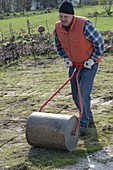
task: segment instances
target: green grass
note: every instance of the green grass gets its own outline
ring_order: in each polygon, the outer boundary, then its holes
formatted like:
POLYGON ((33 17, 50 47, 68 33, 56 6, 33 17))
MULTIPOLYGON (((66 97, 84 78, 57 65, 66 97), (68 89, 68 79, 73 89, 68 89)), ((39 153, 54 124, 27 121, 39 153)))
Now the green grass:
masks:
MULTIPOLYGON (((96 99, 100 100, 95 103, 92 103, 92 110, 94 114, 95 124, 93 127, 88 129, 88 137, 80 137, 77 148, 76 147, 74 151, 70 152, 65 151, 31 147, 27 142, 25 136, 25 130, 27 117, 34 111, 39 110, 43 103, 67 80, 68 70, 64 66, 63 60, 56 57, 56 60, 38 57, 36 68, 34 65, 33 58, 19 63, 19 65, 15 67, 12 65, 6 68, 1 68, 0 75, 0 89, 1 93, 0 95, 1 99, 0 103, 1 123, 2 126, 1 131, 1 145, 2 145, 0 155, 2 157, 1 162, 1 169, 7 167, 12 167, 12 169, 17 169, 17 167, 27 167, 31 170, 36 170, 43 169, 41 170, 52 169, 56 169, 63 166, 76 164, 78 162, 79 158, 84 157, 90 153, 100 150, 105 146, 113 146, 113 132, 112 134, 113 126, 113 106, 112 87, 113 81, 111 77, 112 72, 112 68, 111 64, 113 61, 113 56, 104 56, 103 62, 100 63, 100 67, 95 79, 95 82, 92 93, 92 101, 96 99), (44 64, 39 66, 38 62, 43 60, 44 64)), ((57 113, 76 114, 76 113, 67 112, 67 108, 72 109, 75 107, 70 92, 70 83, 42 110, 45 112, 57 113)))
MULTIPOLYGON (((24 29, 26 32, 27 30, 27 19, 29 19, 31 25, 32 31, 32 33, 38 33, 37 30, 37 26, 40 25, 44 25, 46 29, 46 32, 48 32, 47 26, 48 23, 49 31, 52 32, 53 32, 55 23, 58 19, 58 11, 56 10, 52 10, 52 13, 47 14, 35 15, 33 16, 32 14, 30 17, 26 17, 14 18, 2 20, 0 22, 0 28, 6 37, 7 37, 7 32, 9 35, 9 24, 12 24, 12 27, 17 34, 22 31, 19 30, 24 29), (47 24, 46 23, 47 20, 47 24)), ((113 31, 113 25, 111 21, 113 21, 113 17, 98 17, 97 20, 97 29, 99 29, 101 31, 106 31, 110 30, 113 31)), ((99 13, 103 11, 103 10, 102 6, 96 5, 98 6, 92 6, 88 5, 90 6, 75 7, 75 15, 78 15, 88 17, 88 11, 95 12, 99 12, 99 13)), ((95 18, 93 17, 91 18, 89 18, 93 23, 95 26, 95 18)), ((113 6, 112 9, 113 11, 113 6)))

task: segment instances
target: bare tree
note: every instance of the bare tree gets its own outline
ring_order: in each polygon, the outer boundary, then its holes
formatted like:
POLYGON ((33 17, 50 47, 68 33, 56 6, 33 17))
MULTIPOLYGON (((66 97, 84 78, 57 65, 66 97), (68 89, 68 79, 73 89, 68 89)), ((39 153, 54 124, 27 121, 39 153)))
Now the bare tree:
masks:
POLYGON ((0 12, 9 12, 10 10, 11 3, 10 0, 0 0, 0 8, 1 8, 0 12))
POLYGON ((79 5, 83 4, 82 3, 82 0, 79 0, 79 5))
MULTIPOLYGON (((33 0, 0 0, 0 13, 5 12, 10 12, 14 11, 12 12, 22 11, 24 14, 25 10, 30 10, 31 6, 33 0)), ((60 0, 45 0, 47 1, 43 0, 36 0, 37 4, 39 1, 42 7, 43 5, 43 8, 52 7, 58 7, 59 1, 60 0)))
POLYGON ((33 0, 0 0, 0 13, 5 12, 10 12, 15 10, 16 11, 23 11, 24 13, 25 10, 29 10, 31 6, 31 1, 33 0))
POLYGON ((42 8, 52 7, 56 7, 54 8, 58 7, 58 0, 45 0, 47 1, 43 0, 39 0, 40 4, 44 7, 42 8))

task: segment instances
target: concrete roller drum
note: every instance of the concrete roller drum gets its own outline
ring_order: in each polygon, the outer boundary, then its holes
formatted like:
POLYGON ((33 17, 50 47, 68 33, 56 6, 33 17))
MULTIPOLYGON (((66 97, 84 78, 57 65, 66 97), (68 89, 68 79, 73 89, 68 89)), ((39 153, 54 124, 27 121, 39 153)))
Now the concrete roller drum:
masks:
POLYGON ((78 128, 74 136, 72 133, 76 126, 78 120, 77 117, 76 117, 72 115, 66 115, 49 113, 41 112, 33 112, 29 117, 27 122, 26 129, 26 138, 29 144, 33 146, 40 147, 50 148, 66 150, 71 151, 77 146, 78 140, 79 131, 78 128))

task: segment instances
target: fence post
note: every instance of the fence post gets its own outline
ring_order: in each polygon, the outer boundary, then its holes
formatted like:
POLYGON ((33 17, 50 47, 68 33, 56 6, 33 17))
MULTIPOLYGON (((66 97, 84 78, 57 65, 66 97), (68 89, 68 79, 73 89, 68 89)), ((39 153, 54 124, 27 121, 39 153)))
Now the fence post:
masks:
POLYGON ((12 47, 11 51, 13 60, 14 63, 15 57, 14 49, 15 51, 14 47, 15 37, 12 27, 12 24, 10 22, 9 27, 10 33, 11 37, 10 38, 10 42, 12 47))
POLYGON ((3 54, 2 59, 2 64, 6 62, 5 59, 6 61, 6 56, 5 49, 3 45, 4 38, 3 35, 2 29, 0 30, 1 34, 1 39, 2 37, 1 42, 2 50, 3 54))
POLYGON ((27 20, 27 24, 28 34, 30 34, 30 23, 28 19, 27 20))

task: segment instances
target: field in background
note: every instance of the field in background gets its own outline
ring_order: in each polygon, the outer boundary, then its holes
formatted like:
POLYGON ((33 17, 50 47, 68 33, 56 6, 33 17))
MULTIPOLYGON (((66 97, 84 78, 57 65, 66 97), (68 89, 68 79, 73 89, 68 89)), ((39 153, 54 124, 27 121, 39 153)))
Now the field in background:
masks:
MULTIPOLYGON (((48 22, 48 27, 50 32, 52 33, 53 31, 55 22, 58 20, 58 14, 57 10, 52 10, 52 12, 48 14, 42 14, 32 15, 28 17, 21 17, 9 19, 4 20, 0 20, 0 30, 7 36, 8 31, 9 33, 9 25, 12 24, 12 27, 17 33, 21 31, 21 29, 27 31, 27 19, 29 20, 32 28, 33 33, 37 33, 37 26, 40 25, 44 25, 46 29, 46 32, 48 32, 47 25, 48 22)), ((104 10, 103 9, 101 6, 90 6, 89 4, 89 6, 75 7, 75 15, 78 15, 88 17, 93 23, 95 26, 95 17, 90 17, 89 18, 88 13, 92 13, 96 12, 100 13, 104 10), (90 11, 92 12, 89 12, 90 11)), ((97 22, 96 27, 101 31, 112 31, 113 29, 113 25, 111 21, 113 21, 113 16, 111 17, 99 17, 97 18, 97 22)), ((113 10, 113 7, 112 8, 113 10)))

